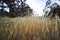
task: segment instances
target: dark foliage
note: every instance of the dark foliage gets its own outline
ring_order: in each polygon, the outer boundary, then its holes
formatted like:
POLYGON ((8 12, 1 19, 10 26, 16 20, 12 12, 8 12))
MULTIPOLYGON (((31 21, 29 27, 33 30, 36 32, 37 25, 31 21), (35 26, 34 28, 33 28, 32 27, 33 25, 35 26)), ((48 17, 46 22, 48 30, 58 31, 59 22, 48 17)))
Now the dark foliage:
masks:
MULTIPOLYGON (((49 11, 47 11, 45 12, 45 16, 48 17, 48 16, 53 17, 57 16, 56 15, 60 17, 60 5, 59 5, 56 3, 53 4, 49 6, 48 5, 44 8, 50 8, 50 12, 48 14, 47 12, 49 11), (48 15, 46 15, 47 13, 48 15)), ((45 11, 45 10, 44 9, 44 11, 45 11)))
POLYGON ((21 16, 22 17, 26 16, 30 14, 32 14, 33 11, 28 4, 24 3, 27 1, 25 0, 0 0, 0 4, 2 4, 0 7, 3 9, 0 9, 0 16, 4 17, 3 16, 16 17, 21 16), (5 11, 4 12, 4 8, 6 8, 7 6, 9 8, 9 12, 5 11), (4 4, 3 3, 7 4, 8 5, 4 7, 4 4), (3 14, 4 15, 2 15, 2 14, 3 14))
POLYGON ((60 17, 60 6, 59 5, 55 5, 57 6, 53 8, 52 7, 49 13, 48 12, 48 17, 50 15, 53 17, 57 16, 56 15, 60 17), (51 14, 52 14, 53 15, 51 15, 51 14))

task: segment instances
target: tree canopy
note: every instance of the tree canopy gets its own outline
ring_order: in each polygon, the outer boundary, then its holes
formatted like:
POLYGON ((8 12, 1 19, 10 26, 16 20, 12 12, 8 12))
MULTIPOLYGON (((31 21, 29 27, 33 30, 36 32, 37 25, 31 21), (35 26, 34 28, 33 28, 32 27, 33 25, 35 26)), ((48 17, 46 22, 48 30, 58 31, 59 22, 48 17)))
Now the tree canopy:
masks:
MULTIPOLYGON (((55 2, 55 3, 53 3, 52 5, 50 5, 52 3, 50 2, 50 4, 48 4, 48 2, 46 2, 46 4, 47 6, 46 5, 44 11, 45 11, 45 16, 47 16, 47 17, 50 16, 50 17, 55 17, 56 15, 60 17, 60 5, 58 3, 55 2), (49 7, 50 11, 49 10, 45 11, 45 9, 48 9, 49 7), (50 5, 50 6, 48 6, 48 5, 50 5), (47 5, 48 4, 48 5, 47 5), (49 12, 48 11, 49 11, 49 12), (47 15, 46 15, 47 14, 47 15)), ((50 1, 50 0, 47 0, 50 1)))
POLYGON ((27 3, 26 5, 26 0, 0 0, 0 16, 6 16, 13 17, 22 16, 22 17, 33 13, 33 11, 27 3))

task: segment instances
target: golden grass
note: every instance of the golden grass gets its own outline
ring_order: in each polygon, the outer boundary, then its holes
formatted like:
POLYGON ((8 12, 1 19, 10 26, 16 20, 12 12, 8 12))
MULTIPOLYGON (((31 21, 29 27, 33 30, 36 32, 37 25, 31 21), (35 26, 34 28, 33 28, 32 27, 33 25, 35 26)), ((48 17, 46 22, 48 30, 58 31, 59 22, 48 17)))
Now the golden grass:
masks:
POLYGON ((45 18, 31 17, 23 17, 25 18, 20 17, 16 18, 12 18, 4 17, 5 18, 0 18, 0 40, 60 40, 60 23, 59 18, 57 22, 57 19, 51 19, 45 18))

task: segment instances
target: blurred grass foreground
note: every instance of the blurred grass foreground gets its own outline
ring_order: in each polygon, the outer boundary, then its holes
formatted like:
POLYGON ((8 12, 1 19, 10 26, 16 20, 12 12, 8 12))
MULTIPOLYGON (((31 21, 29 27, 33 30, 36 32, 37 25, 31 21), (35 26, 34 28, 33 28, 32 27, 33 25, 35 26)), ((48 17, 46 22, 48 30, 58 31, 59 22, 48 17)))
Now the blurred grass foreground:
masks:
POLYGON ((52 19, 44 18, 30 17, 23 17, 25 18, 21 17, 15 18, 4 17, 0 17, 0 40, 60 40, 60 20, 59 22, 60 19, 52 19))

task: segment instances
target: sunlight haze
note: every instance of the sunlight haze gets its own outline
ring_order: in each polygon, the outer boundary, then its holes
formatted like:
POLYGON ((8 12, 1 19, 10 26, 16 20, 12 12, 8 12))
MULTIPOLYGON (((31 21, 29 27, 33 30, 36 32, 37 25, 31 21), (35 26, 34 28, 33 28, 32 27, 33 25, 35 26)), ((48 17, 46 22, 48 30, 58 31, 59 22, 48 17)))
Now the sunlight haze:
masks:
POLYGON ((43 16, 44 15, 43 10, 45 6, 46 0, 27 0, 27 5, 28 3, 30 7, 34 10, 34 14, 38 16, 43 16))

